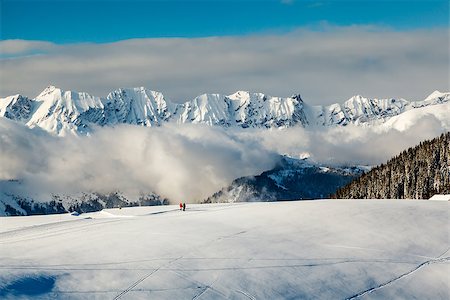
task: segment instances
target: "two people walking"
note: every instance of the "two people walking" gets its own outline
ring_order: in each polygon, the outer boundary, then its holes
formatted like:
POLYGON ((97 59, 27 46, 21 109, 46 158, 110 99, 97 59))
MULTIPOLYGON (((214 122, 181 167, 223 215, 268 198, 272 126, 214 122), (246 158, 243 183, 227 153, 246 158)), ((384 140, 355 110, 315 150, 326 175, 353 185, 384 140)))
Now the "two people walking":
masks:
POLYGON ((180 201, 179 207, 180 205, 180 210, 181 210, 185 211, 186 207, 186 203, 181 203, 180 201))

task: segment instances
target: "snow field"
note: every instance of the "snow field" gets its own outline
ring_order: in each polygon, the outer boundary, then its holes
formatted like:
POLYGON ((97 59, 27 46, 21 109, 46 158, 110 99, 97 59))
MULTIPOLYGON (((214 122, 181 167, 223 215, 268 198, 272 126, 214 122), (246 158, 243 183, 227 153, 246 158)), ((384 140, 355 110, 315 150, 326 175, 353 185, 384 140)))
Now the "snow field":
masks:
POLYGON ((0 299, 25 298, 41 299, 54 298, 85 299, 327 299, 449 299, 449 203, 439 201, 385 200, 318 200, 314 201, 189 205, 184 213, 175 206, 141 207, 105 210, 101 212, 71 216, 8 217, 0 218, 0 299))

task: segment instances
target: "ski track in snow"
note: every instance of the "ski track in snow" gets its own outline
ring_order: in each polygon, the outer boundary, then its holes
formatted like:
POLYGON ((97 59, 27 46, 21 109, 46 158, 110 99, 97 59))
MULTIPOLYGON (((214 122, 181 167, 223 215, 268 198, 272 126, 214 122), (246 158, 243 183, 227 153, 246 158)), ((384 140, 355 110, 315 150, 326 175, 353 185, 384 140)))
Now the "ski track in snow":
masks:
POLYGON ((210 284, 205 286, 200 293, 199 293, 192 298, 192 300, 199 299, 202 295, 206 293, 207 290, 211 290, 219 294, 225 298, 227 296, 217 290, 213 287, 216 282, 220 279, 220 276, 219 276, 210 284))
MULTIPOLYGON (((320 262, 328 260, 327 258, 323 259, 315 259, 314 262, 299 264, 301 263, 293 264, 291 263, 286 265, 280 264, 273 265, 255 266, 228 267, 212 268, 179 268, 161 267, 157 270, 166 271, 182 272, 185 271, 191 272, 212 271, 222 271, 245 270, 270 269, 283 268, 312 267, 330 266, 343 264, 358 263, 376 263, 399 264, 414 264, 413 262, 407 261, 402 261, 383 259, 352 259, 330 262, 320 262)), ((81 264, 79 265, 59 265, 47 266, 43 265, 35 266, 5 265, 0 266, 0 269, 11 269, 34 270, 57 271, 102 271, 106 270, 115 271, 129 270, 140 271, 144 271, 155 270, 155 268, 144 268, 140 267, 138 268, 134 267, 124 268, 86 267, 94 264, 81 264)), ((97 264, 99 266, 106 265, 112 265, 133 263, 135 262, 118 262, 116 263, 97 264)), ((170 260, 171 259, 155 259, 153 260, 144 260, 147 261, 170 260)), ((247 261, 266 261, 259 259, 251 259, 247 261)), ((204 258, 204 260, 211 260, 208 258, 204 258)), ((278 259, 269 259, 273 261, 278 259)))
POLYGON ((248 293, 241 290, 237 290, 235 291, 243 295, 249 299, 254 300, 256 300, 256 298, 248 293))
MULTIPOLYGON (((159 268, 154 269, 149 273, 139 279, 133 283, 128 287, 112 299, 116 300, 119 299, 125 295, 129 292, 135 287, 148 278, 157 272, 161 269, 161 267, 157 267, 159 268)), ((179 257, 177 258, 176 258, 163 265, 169 265, 174 262, 182 258, 183 257, 179 257)))
MULTIPOLYGON (((121 219, 107 220, 105 221, 96 219, 94 223, 88 222, 88 224, 84 224, 76 226, 66 227, 62 229, 56 230, 50 230, 54 227, 60 227, 59 223, 44 224, 36 226, 27 227, 2 233, 0 233, 0 236, 2 236, 2 241, 0 241, 0 244, 6 244, 15 243, 50 237, 57 236, 70 233, 88 231, 93 227, 103 225, 106 223, 112 223, 122 221, 121 219), (25 236, 29 235, 29 237, 12 239, 4 239, 5 236, 14 236, 18 233, 24 233, 25 236), (52 231, 50 232, 44 232, 39 234, 41 230, 52 231), (35 234, 34 234, 37 230, 38 234, 35 234)), ((76 220, 79 222, 82 221, 90 221, 93 219, 84 219, 80 220, 76 220)))
POLYGON ((4 237, 6 236, 19 234, 23 232, 26 232, 35 230, 46 229, 50 229, 54 227, 60 227, 69 224, 77 223, 81 221, 82 220, 86 220, 90 218, 81 218, 83 219, 65 220, 61 221, 57 221, 55 220, 54 222, 35 225, 25 226, 26 227, 15 228, 8 230, 0 232, 0 237, 4 237))
MULTIPOLYGON (((188 275, 182 272, 175 270, 170 270, 174 273, 188 281, 189 281, 197 286, 197 288, 201 288, 205 289, 208 286, 201 282, 193 279, 188 275)), ((226 297, 226 295, 225 295, 219 291, 213 288, 211 284, 208 288, 216 292, 224 297, 226 297)))
MULTIPOLYGON (((115 300, 119 299, 122 297, 132 290, 141 283, 154 274, 160 270, 177 271, 186 271, 186 269, 173 269, 165 267, 170 265, 179 260, 183 259, 185 257, 181 256, 176 258, 161 266, 142 277, 138 280, 130 285, 127 289, 124 290, 113 299, 115 300)), ((201 292, 192 298, 192 300, 198 299, 202 295, 209 289, 215 290, 212 288, 213 284, 207 285, 201 284, 205 286, 204 287, 201 292)), ((247 231, 241 231, 236 233, 218 238, 216 241, 224 238, 228 238, 233 237, 246 232, 247 231)), ((194 250, 194 249, 191 249, 190 253, 194 250)), ((219 279, 216 279, 213 283, 217 281, 219 279)), ((196 249, 200 247, 196 247, 194 248, 196 249)), ((134 268, 133 270, 138 270, 134 268)), ((205 211, 201 211, 199 212, 203 212, 205 211)), ((217 292, 219 291, 214 290, 217 292)), ((218 292, 221 294, 223 293, 218 292)))
MULTIPOLYGON (((367 251, 384 252, 386 252, 387 251, 382 249, 378 249, 363 247, 350 246, 342 245, 332 245, 324 244, 323 246, 335 247, 338 248, 351 249, 367 251)), ((408 256, 423 258, 428 259, 434 259, 434 257, 425 256, 421 255, 409 254, 404 254, 408 256)), ((441 254, 439 257, 442 256, 441 254)), ((448 251, 447 249, 446 253, 448 251)))
POLYGON ((386 282, 371 288, 367 289, 356 294, 350 297, 346 298, 346 300, 356 299, 362 297, 371 293, 377 290, 381 289, 394 283, 416 272, 422 268, 423 267, 432 264, 441 263, 445 263, 450 261, 450 257, 447 257, 441 258, 442 255, 446 253, 450 250, 450 248, 446 250, 441 255, 436 258, 429 260, 426 261, 420 264, 411 270, 400 275, 386 282))

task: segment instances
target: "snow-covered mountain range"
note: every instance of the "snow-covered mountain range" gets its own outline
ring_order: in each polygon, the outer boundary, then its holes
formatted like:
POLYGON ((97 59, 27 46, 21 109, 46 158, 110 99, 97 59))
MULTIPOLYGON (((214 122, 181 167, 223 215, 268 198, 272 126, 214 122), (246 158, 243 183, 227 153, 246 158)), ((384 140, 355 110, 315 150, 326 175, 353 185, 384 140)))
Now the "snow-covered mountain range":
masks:
POLYGON ((112 92, 105 98, 95 96, 82 92, 65 91, 50 85, 34 99, 19 95, 0 98, 0 116, 23 123, 30 127, 39 127, 54 134, 63 135, 68 133, 85 134, 91 131, 94 126, 113 126, 119 124, 130 124, 150 127, 162 125, 167 122, 215 125, 226 127, 255 128, 283 128, 295 126, 344 126, 349 124, 362 125, 380 124, 405 112, 427 106, 446 104, 450 103, 450 92, 443 93, 436 91, 422 101, 408 101, 404 99, 370 99, 358 95, 351 98, 342 104, 334 104, 326 106, 313 106, 305 103, 299 95, 288 97, 274 97, 259 93, 239 91, 231 95, 211 94, 204 94, 182 104, 173 103, 167 100, 162 93, 149 90, 143 87, 120 89, 112 92))

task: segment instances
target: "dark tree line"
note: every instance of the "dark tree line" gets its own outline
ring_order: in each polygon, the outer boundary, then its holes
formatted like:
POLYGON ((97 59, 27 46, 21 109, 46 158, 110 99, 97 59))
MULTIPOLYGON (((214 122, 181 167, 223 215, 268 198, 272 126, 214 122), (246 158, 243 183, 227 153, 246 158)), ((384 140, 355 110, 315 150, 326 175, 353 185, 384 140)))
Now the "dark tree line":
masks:
POLYGON ((339 189, 332 198, 357 199, 427 199, 436 194, 450 194, 450 131, 434 139, 425 141, 416 146, 402 152, 398 155, 391 159, 386 163, 374 168, 349 184, 339 189))

